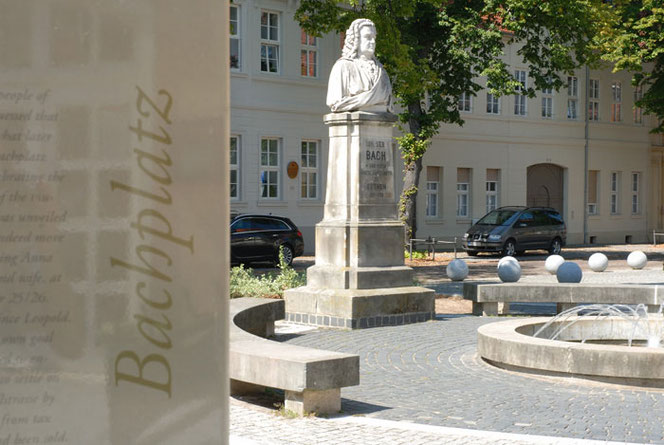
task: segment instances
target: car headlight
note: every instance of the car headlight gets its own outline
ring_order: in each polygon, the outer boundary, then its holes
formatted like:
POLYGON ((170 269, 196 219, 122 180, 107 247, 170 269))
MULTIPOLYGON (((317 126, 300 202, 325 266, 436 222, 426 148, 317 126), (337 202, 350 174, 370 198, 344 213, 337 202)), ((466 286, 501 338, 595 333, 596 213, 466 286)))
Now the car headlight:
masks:
POLYGON ((468 233, 464 233, 463 236, 463 240, 467 240, 469 236, 469 234, 468 233))
POLYGON ((500 241, 501 239, 501 235, 494 234, 490 234, 488 237, 488 240, 493 242, 500 241))

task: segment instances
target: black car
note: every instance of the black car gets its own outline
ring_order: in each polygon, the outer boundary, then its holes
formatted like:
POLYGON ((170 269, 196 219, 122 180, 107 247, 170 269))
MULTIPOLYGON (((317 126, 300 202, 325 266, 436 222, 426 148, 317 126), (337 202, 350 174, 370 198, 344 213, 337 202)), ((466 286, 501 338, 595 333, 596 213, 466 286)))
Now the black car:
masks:
POLYGON ((244 214, 233 217, 230 224, 231 238, 231 263, 245 263, 267 261, 278 263, 280 246, 282 249, 285 262, 290 265, 295 257, 303 255, 304 244, 302 235, 298 228, 289 218, 271 215, 244 214))
POLYGON ((501 207, 490 212, 473 225, 463 236, 463 247, 469 255, 475 255, 479 252, 498 252, 504 255, 522 254, 525 250, 538 249, 546 249, 552 254, 559 254, 566 241, 566 226, 561 216, 555 209, 546 207, 501 207))

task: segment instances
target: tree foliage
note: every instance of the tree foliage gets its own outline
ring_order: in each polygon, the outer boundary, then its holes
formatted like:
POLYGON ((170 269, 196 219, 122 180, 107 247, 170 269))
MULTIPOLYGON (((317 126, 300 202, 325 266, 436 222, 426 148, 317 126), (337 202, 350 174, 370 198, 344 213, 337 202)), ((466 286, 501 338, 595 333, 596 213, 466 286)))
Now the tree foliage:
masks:
POLYGON ((655 115, 659 120, 659 124, 652 132, 664 133, 664 0, 618 0, 612 3, 614 15, 607 28, 601 35, 601 44, 604 58, 614 63, 614 70, 628 70, 634 72, 633 85, 642 87, 643 97, 636 105, 644 108, 645 112, 655 115))
POLYGON ((492 93, 499 95, 515 93, 519 85, 503 56, 506 47, 514 43, 523 66, 528 66, 530 82, 525 92, 532 98, 538 89, 551 86, 558 89, 575 68, 597 61, 596 35, 605 28, 607 9, 600 0, 354 0, 349 3, 335 0, 302 0, 295 17, 309 34, 318 35, 332 31, 343 32, 355 18, 365 17, 375 22, 378 34, 376 54, 392 78, 394 96, 400 109, 399 118, 404 135, 399 141, 405 165, 403 191, 400 203, 401 216, 413 236, 416 229, 415 206, 422 159, 432 137, 436 135, 442 123, 463 125, 464 121, 458 109, 458 97, 463 93, 475 95, 488 84, 492 93))

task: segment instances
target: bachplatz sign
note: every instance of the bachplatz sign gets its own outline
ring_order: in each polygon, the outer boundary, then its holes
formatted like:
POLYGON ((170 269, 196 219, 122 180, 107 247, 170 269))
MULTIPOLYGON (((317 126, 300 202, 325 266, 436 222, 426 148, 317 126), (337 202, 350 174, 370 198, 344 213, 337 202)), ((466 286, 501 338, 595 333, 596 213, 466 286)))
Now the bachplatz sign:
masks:
POLYGON ((0 59, 0 373, 0 444, 28 443, 33 444, 183 444, 226 443, 228 434, 227 325, 227 282, 228 258, 218 250, 229 242, 228 228, 218 221, 228 221, 228 164, 219 141, 228 140, 228 30, 219 23, 228 23, 228 3, 214 0, 57 1, 45 7, 37 0, 5 3, 0 24, 11 38, 0 59))

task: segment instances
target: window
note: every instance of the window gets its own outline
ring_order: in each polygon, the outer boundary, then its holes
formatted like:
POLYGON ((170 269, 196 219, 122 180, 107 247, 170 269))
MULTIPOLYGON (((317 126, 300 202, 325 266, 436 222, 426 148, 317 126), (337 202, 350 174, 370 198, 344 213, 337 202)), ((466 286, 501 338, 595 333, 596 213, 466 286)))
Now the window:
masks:
POLYGON ((493 114, 497 115, 500 114, 500 98, 497 96, 493 94, 487 92, 486 96, 487 98, 487 113, 489 114, 493 114))
POLYGON ((599 171, 595 170, 589 170, 588 173, 588 215, 598 215, 598 209, 597 205, 598 201, 598 187, 599 171))
POLYGON ((302 141, 301 146, 301 172, 300 176, 301 180, 301 198, 308 199, 318 199, 318 141, 302 141))
POLYGON ((470 181, 470 168, 457 168, 457 204, 456 213, 457 217, 461 217, 465 218, 469 217, 469 203, 470 181))
POLYGON ((610 210, 611 214, 619 214, 619 199, 620 177, 619 172, 611 172, 610 193, 610 210))
POLYGON ((239 199, 240 195, 240 166, 239 162, 240 158, 240 141, 239 136, 231 136, 230 141, 230 199, 239 199))
POLYGON ((593 79, 589 79, 589 93, 588 116, 588 120, 593 121, 599 121, 599 80, 593 79))
POLYGON ((574 120, 578 119, 578 78, 574 76, 568 76, 567 83, 567 90, 568 94, 567 105, 567 119, 574 120))
POLYGON ((498 194, 499 186, 500 170, 496 169, 486 169, 486 182, 485 186, 486 190, 486 211, 487 213, 498 208, 498 194))
POLYGON ((521 84, 516 88, 517 94, 514 96, 515 100, 514 110, 514 114, 520 116, 527 116, 527 97, 525 94, 527 87, 527 75, 526 71, 520 70, 515 70, 515 80, 521 84))
POLYGON ((471 104, 472 106, 471 99, 472 97, 469 93, 466 92, 462 93, 460 97, 459 96, 458 107, 459 111, 464 112, 470 112, 472 111, 471 104))
POLYGON ((279 198, 280 154, 280 141, 276 138, 261 138, 260 166, 260 172, 259 181, 261 189, 260 198, 273 199, 279 198))
POLYGON ((631 186, 632 198, 632 214, 640 214, 640 201, 639 197, 640 193, 640 173, 636 172, 632 172, 632 182, 631 186))
POLYGON ((541 106, 541 114, 542 118, 546 118, 548 119, 552 118, 553 114, 553 91, 551 86, 542 90, 541 106))
POLYGON ((427 167, 426 201, 426 217, 439 217, 439 195, 440 173, 440 167, 427 167))
POLYGON ((230 5, 230 30, 229 34, 230 40, 230 68, 239 70, 241 67, 241 54, 240 25, 240 13, 238 5, 230 5))
POLYGON ((620 122, 622 119, 621 107, 622 103, 622 93, 621 82, 612 82, 612 93, 611 116, 611 122, 620 122))
POLYGON ((317 38, 309 35, 303 30, 301 30, 301 75, 307 77, 317 77, 318 73, 317 68, 318 68, 317 55, 317 38))
POLYGON ((637 86, 634 90, 634 107, 633 116, 635 124, 643 124, 643 109, 637 105, 639 101, 643 98, 643 93, 642 86, 637 86))
POLYGON ((261 61, 261 72, 278 73, 279 71, 279 14, 273 12, 261 11, 261 24, 260 28, 261 36, 261 49, 260 53, 261 61))

